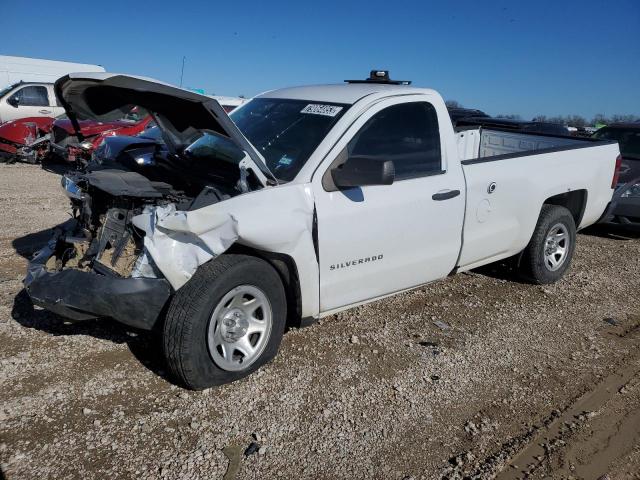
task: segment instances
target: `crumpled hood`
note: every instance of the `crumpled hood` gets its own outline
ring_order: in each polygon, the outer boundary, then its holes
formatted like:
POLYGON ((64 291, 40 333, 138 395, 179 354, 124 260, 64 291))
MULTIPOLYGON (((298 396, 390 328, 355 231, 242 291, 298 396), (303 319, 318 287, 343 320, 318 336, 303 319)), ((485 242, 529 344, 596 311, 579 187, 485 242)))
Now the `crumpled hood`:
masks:
POLYGON ((82 135, 79 118, 108 122, 119 119, 134 106, 139 106, 149 111, 158 126, 162 129, 163 137, 170 148, 174 150, 179 150, 189 145, 205 131, 211 131, 229 138, 242 150, 247 153, 248 158, 261 182, 266 185, 266 177, 276 180, 260 154, 244 136, 215 99, 147 78, 109 73, 72 73, 59 78, 55 84, 55 92, 59 102, 63 105, 78 135, 82 135))

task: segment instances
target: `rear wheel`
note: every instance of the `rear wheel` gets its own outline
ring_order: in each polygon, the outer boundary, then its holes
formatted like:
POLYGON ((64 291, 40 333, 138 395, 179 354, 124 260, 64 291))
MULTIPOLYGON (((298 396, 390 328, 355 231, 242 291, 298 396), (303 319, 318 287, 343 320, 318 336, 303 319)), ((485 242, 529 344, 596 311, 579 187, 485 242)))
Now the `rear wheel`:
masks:
POLYGON ((543 284, 555 283, 561 278, 570 266, 575 247, 576 235, 576 228, 574 219, 569 210, 561 206, 549 205, 544 205, 531 239, 521 258, 519 267, 521 276, 532 283, 543 284))
POLYGON ((177 380, 192 389, 201 389, 234 381, 251 373, 275 357, 284 332, 286 316, 286 300, 283 285, 277 273, 267 262, 254 257, 242 255, 223 255, 200 267, 194 276, 175 295, 170 304, 165 321, 163 335, 164 354, 170 371, 177 380))

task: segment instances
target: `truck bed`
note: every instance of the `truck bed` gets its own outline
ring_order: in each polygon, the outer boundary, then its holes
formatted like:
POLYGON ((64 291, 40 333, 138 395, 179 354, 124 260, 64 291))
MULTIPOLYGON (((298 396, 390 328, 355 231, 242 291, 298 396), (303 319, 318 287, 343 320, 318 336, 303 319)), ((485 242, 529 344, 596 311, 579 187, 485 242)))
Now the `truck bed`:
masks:
POLYGON ((535 134, 477 127, 464 127, 456 130, 456 140, 461 161, 477 160, 497 156, 551 149, 566 149, 579 148, 583 146, 592 146, 595 140, 588 138, 565 137, 541 134, 535 134))
POLYGON ((611 184, 616 158, 619 152, 617 144, 585 138, 564 137, 487 129, 473 127, 456 131, 457 145, 466 181, 467 206, 463 230, 463 245, 458 264, 458 270, 466 270, 506 258, 521 252, 529 242, 543 203, 554 196, 571 196, 576 205, 576 227, 580 229, 595 223, 603 214, 611 198, 611 184))

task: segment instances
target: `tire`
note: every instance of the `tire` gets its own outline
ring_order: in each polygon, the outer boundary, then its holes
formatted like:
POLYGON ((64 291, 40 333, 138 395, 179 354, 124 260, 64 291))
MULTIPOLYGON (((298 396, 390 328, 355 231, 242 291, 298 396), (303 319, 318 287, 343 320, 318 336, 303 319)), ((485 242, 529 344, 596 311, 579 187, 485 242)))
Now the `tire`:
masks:
POLYGON ((163 327, 162 339, 164 356, 170 373, 174 379, 188 388, 198 390, 235 381, 252 373, 275 357, 282 339, 286 322, 286 298, 283 285, 278 274, 267 262, 252 256, 230 254, 222 255, 200 267, 189 281, 176 292, 169 305, 163 327), (254 311, 250 310, 256 305, 263 305, 254 311), (251 298, 256 301, 250 305, 251 298))
POLYGON ((569 210, 561 206, 549 205, 544 204, 542 208, 538 221, 529 244, 523 252, 519 264, 519 271, 521 278, 531 283, 540 284, 551 284, 560 280, 570 266, 575 248, 576 238, 576 228, 574 219, 569 210), (563 248, 565 253, 560 253, 563 248))

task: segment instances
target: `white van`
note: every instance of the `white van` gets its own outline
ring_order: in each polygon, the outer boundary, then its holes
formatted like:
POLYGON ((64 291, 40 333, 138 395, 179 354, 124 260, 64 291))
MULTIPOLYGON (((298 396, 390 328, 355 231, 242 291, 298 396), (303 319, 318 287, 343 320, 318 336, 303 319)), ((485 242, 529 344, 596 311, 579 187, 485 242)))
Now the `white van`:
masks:
POLYGON ((104 68, 98 65, 83 64, 12 56, 0 56, 0 123, 27 117, 53 117, 64 113, 64 109, 58 105, 53 90, 53 83, 62 76, 72 72, 104 72, 104 68))
POLYGON ((97 65, 77 63, 22 57, 0 55, 0 89, 19 82, 54 83, 57 79, 71 72, 105 72, 104 67, 97 65))

